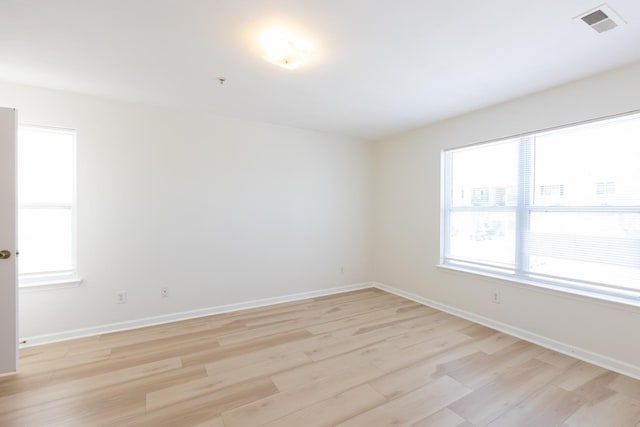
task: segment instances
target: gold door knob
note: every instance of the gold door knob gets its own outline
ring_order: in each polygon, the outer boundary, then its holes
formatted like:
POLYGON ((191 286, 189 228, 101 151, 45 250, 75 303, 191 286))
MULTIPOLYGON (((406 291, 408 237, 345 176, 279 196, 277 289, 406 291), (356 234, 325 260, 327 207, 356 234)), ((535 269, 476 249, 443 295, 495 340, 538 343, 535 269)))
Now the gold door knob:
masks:
POLYGON ((0 259, 6 259, 10 258, 11 254, 12 253, 8 250, 0 250, 0 259))

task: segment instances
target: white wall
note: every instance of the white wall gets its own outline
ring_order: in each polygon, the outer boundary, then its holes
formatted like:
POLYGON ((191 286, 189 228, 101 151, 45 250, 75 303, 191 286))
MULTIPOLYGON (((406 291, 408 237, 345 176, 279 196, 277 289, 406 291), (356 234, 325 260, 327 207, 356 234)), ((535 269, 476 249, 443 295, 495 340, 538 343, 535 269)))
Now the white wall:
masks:
POLYGON ((371 145, 367 142, 310 131, 128 104, 94 97, 0 83, 0 103, 18 108, 20 123, 77 129, 78 157, 78 264, 83 287, 20 293, 20 328, 22 338, 154 316, 370 281, 369 268, 371 185, 371 145), (128 304, 116 305, 115 291, 122 289, 128 291, 128 304), (170 287, 170 298, 161 300, 159 288, 170 287))
POLYGON ((449 148, 619 113, 640 109, 640 62, 621 69, 432 125, 376 144, 374 148, 374 232, 373 275, 379 282, 473 315, 503 323, 549 340, 554 340, 594 354, 594 358, 618 368, 640 373, 640 340, 636 337, 640 326, 640 308, 600 302, 557 292, 540 290, 522 285, 436 268, 439 261, 440 175, 441 149, 449 148), (491 304, 491 293, 494 289, 502 292, 502 305, 491 304))

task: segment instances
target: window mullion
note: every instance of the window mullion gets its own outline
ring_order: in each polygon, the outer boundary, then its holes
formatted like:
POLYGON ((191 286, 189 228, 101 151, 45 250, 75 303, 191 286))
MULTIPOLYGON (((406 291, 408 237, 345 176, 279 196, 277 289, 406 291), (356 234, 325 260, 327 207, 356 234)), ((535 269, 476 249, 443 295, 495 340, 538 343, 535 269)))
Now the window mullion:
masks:
POLYGON ((529 258, 527 248, 527 238, 530 227, 530 209, 532 201, 532 190, 534 151, 534 136, 524 136, 519 141, 518 191, 518 198, 516 214, 516 237, 515 270, 517 274, 522 275, 528 270, 529 262, 529 258))
POLYGON ((441 262, 443 262, 445 258, 450 256, 450 225, 451 207, 452 170, 452 161, 450 152, 444 152, 442 160, 443 164, 442 165, 444 172, 443 181, 441 191, 441 204, 442 208, 441 217, 442 227, 441 246, 441 262))

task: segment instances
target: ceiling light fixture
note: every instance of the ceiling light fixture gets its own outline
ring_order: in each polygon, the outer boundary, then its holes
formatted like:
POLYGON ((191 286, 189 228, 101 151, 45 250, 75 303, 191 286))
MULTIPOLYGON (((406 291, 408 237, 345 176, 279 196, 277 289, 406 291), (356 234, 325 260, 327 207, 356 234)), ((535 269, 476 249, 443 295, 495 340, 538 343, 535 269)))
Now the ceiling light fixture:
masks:
POLYGON ((260 36, 259 41, 263 51, 263 58, 269 62, 287 69, 296 69, 311 57, 313 53, 313 47, 310 42, 288 30, 284 28, 273 28, 263 32, 260 36))

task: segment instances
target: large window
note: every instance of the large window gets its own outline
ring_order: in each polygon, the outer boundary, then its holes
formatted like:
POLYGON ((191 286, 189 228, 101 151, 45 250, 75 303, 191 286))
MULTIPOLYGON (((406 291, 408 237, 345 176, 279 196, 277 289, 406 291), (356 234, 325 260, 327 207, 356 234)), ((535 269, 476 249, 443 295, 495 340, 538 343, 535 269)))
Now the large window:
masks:
POLYGON ((75 212, 75 135, 74 131, 36 127, 20 126, 18 134, 18 246, 20 253, 18 266, 20 286, 24 286, 75 281, 76 275, 75 212))
POLYGON ((636 301, 640 301, 640 113, 612 119, 457 149, 445 151, 443 165, 442 265, 487 273, 525 281, 636 301))

